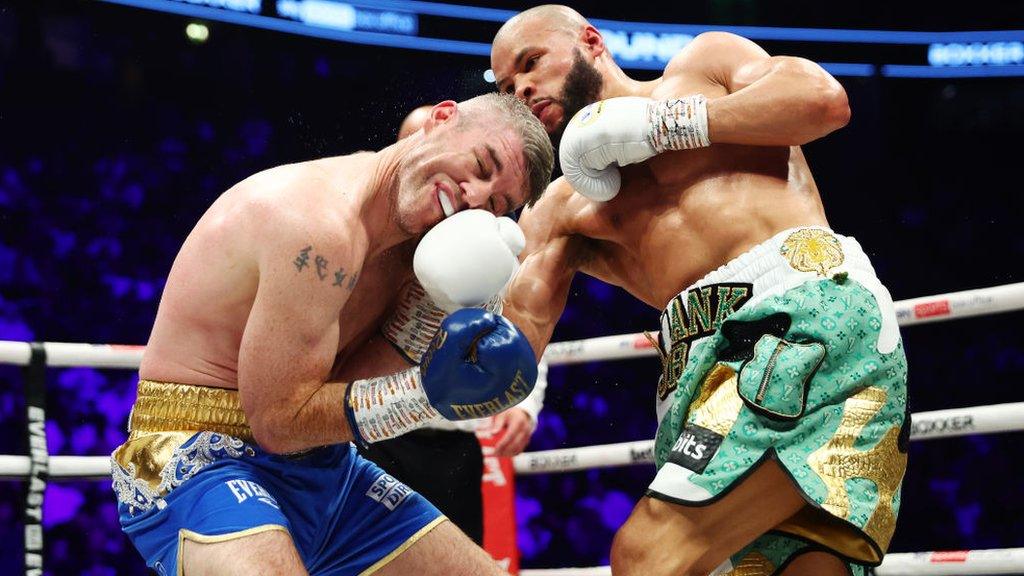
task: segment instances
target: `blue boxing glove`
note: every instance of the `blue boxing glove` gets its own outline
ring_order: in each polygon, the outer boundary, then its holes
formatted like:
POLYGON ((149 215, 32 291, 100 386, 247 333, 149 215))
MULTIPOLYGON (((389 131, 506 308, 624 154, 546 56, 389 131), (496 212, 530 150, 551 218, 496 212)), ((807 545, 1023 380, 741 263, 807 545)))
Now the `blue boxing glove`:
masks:
POLYGON ((345 408, 348 424, 354 440, 364 445, 397 436, 439 420, 462 420, 491 416, 518 404, 530 394, 536 382, 537 368, 534 352, 524 335, 505 317, 477 308, 459 309, 446 318, 424 354, 421 365, 399 373, 352 382, 346 392, 345 408))
POLYGON ((445 319, 423 357, 420 368, 423 387, 431 405, 447 420, 461 420, 487 417, 503 411, 519 403, 531 393, 537 378, 537 366, 533 350, 525 336, 505 317, 476 308, 465 308, 455 312, 445 319))

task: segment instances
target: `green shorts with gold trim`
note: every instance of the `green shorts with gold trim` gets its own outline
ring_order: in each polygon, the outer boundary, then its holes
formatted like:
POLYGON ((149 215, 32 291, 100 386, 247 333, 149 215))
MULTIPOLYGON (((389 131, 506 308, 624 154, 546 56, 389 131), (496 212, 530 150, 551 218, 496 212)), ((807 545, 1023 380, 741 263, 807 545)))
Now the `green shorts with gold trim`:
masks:
MULTIPOLYGON (((770 457, 778 462, 805 497, 808 506, 757 541, 769 550, 825 548, 852 565, 879 565, 892 536, 900 500, 900 486, 905 469, 910 426, 906 406, 906 360, 898 332, 882 334, 896 324, 891 299, 874 277, 865 258, 856 267, 849 257, 860 249, 852 239, 843 238, 839 261, 847 266, 832 265, 809 273, 762 246, 746 263, 772 261, 750 277, 748 265, 721 284, 698 284, 684 307, 670 308, 663 335, 694 335, 702 324, 698 316, 709 318, 706 337, 680 338, 671 347, 686 346, 681 369, 666 355, 666 376, 679 374, 666 395, 654 451, 658 472, 647 495, 677 504, 700 506, 719 500, 770 457), (743 299, 728 297, 741 283, 736 280, 749 280, 743 299), (781 261, 789 270, 771 272, 766 285, 763 272, 781 261), (715 295, 700 312, 700 294, 715 295), (716 301, 728 302, 732 309, 717 311, 716 301)), ((732 558, 734 566, 756 549, 747 548, 732 558)), ((811 230, 840 246, 838 237, 827 231, 811 230)), ((775 568, 786 561, 760 550, 775 568)))

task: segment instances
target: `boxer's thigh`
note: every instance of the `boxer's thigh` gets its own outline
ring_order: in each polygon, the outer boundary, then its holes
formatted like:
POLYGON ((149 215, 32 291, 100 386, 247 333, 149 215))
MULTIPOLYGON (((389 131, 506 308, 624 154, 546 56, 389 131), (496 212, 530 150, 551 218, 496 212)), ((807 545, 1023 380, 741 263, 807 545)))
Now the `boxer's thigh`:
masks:
POLYGON ((128 519, 125 528, 149 566, 162 576, 177 574, 230 574, 246 572, 223 572, 226 566, 234 567, 259 566, 268 549, 259 547, 263 543, 274 546, 273 553, 281 555, 289 568, 299 568, 286 573, 302 573, 302 566, 291 543, 289 522, 273 494, 252 468, 252 462, 247 459, 226 459, 210 464, 169 492, 159 505, 142 515, 128 519), (233 559, 233 564, 224 564, 219 558, 233 559))
POLYGON ((269 576, 300 575, 308 574, 288 532, 277 529, 268 529, 233 535, 229 538, 204 536, 196 534, 183 534, 180 545, 179 574, 186 576, 247 576, 256 574, 269 576))
POLYGON ((506 574, 486 552, 470 540, 465 534, 449 521, 443 521, 436 526, 375 573, 381 576, 402 576, 413 574, 448 576, 481 576, 506 574))
POLYGON ((641 499, 627 521, 616 535, 612 548, 612 568, 615 575, 708 574, 737 552, 805 506, 805 500, 782 468, 774 460, 768 459, 723 497, 706 505, 682 505, 648 496, 641 499))

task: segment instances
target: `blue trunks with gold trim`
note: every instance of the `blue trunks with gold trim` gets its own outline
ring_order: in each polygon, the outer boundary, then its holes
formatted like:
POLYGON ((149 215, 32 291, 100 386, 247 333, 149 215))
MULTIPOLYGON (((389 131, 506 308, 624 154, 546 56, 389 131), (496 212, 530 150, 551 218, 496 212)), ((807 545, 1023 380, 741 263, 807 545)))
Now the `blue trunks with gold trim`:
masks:
POLYGON ((183 541, 212 542, 234 539, 271 529, 289 533, 310 575, 344 575, 373 573, 445 519, 431 503, 359 455, 351 444, 331 445, 290 456, 266 453, 254 442, 238 400, 237 391, 140 380, 138 394, 129 425, 130 437, 110 457, 121 526, 149 565, 160 575, 182 574, 180 555, 183 541))

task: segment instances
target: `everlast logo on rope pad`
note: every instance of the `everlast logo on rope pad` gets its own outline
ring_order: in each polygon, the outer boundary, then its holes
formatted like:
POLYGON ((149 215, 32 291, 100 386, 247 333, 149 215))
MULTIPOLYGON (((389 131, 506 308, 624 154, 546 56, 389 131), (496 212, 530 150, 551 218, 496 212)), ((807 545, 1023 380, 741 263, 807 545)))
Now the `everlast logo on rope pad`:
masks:
POLYGON ((663 373, 658 389, 659 400, 663 400, 675 390, 686 365, 691 344, 697 340, 713 334, 727 317, 738 309, 750 299, 753 293, 752 284, 746 283, 722 283, 691 289, 684 295, 680 294, 673 298, 662 314, 662 326, 667 326, 670 339, 669 353, 663 357, 663 373))
POLYGON ((696 473, 702 473, 722 443, 723 436, 713 431, 694 424, 688 424, 670 450, 668 461, 679 465, 696 473))

